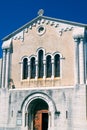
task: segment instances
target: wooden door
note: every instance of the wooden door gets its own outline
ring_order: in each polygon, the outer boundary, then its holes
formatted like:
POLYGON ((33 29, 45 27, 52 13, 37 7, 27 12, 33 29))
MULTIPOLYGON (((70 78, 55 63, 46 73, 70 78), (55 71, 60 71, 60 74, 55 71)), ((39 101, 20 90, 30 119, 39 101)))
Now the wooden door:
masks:
POLYGON ((47 130, 48 126, 48 110, 40 110, 36 112, 34 118, 34 130, 47 130))

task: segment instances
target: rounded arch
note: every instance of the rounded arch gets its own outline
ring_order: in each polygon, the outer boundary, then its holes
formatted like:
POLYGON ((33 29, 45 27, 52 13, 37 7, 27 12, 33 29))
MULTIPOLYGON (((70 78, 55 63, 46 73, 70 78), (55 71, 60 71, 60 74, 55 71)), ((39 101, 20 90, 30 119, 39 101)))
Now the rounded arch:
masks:
MULTIPOLYGON (((51 103, 52 104, 55 111, 57 111, 55 103, 51 97, 46 94, 42 92, 35 92, 33 93, 32 93, 26 97, 22 103, 20 110, 22 111, 24 107, 24 106, 28 105, 27 106, 31 103, 30 102, 36 99, 40 99, 44 100, 47 104, 49 104, 50 101, 51 103)), ((50 105, 48 105, 48 106, 49 106, 50 105)), ((27 108, 27 107, 26 106, 26 108, 27 108)))
POLYGON ((49 56, 51 56, 52 59, 52 54, 50 53, 46 53, 46 57, 49 56))
POLYGON ((36 57, 37 56, 33 55, 32 56, 31 55, 29 59, 30 71, 30 78, 35 78, 36 74, 36 57))
POLYGON ((59 77, 62 78, 62 60, 60 60, 64 57, 63 56, 60 52, 55 52, 54 54, 53 52, 53 56, 54 66, 54 75, 55 77, 59 77))
POLYGON ((46 52, 44 48, 42 47, 41 47, 36 50, 36 54, 38 54, 38 53, 41 49, 44 53, 45 55, 46 52))
POLYGON ((46 56, 46 77, 48 78, 52 77, 52 56, 49 52, 46 56))
POLYGON ((29 60, 28 56, 24 55, 26 56, 23 56, 21 59, 21 63, 20 61, 21 65, 21 80, 29 78, 28 77, 28 64, 29 60))
POLYGON ((31 59, 32 58, 34 57, 36 61, 36 55, 31 55, 30 57, 29 55, 29 62, 31 59))
POLYGON ((53 53, 53 56, 58 55, 56 54, 60 55, 60 58, 62 58, 62 54, 60 52, 57 52, 53 53))
POLYGON ((23 62, 23 61, 26 57, 28 60, 29 62, 29 60, 28 56, 24 55, 26 56, 23 56, 21 59, 22 64, 23 62))
POLYGON ((38 57, 39 51, 41 51, 42 49, 43 53, 43 60, 45 60, 45 58, 46 50, 42 47, 38 48, 36 51, 37 59, 38 61, 38 57))
POLYGON ((42 100, 44 102, 48 105, 48 111, 51 117, 50 116, 49 122, 51 122, 52 120, 52 124, 49 125, 50 126, 51 125, 52 128, 54 125, 54 113, 57 111, 56 106, 54 102, 51 97, 44 93, 40 92, 36 92, 34 93, 33 93, 27 96, 23 102, 21 106, 22 116, 23 123, 23 127, 25 127, 25 113, 28 113, 29 105, 30 107, 32 103, 36 100, 39 101, 37 100, 42 100), (51 121, 50 120, 51 118, 51 121))

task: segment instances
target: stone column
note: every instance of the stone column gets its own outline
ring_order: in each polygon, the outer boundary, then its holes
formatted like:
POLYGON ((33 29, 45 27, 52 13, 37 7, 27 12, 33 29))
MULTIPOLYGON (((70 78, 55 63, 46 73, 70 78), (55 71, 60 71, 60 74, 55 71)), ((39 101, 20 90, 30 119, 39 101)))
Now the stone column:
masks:
POLYGON ((54 59, 52 59, 52 74, 51 78, 54 79, 54 59))
POLYGON ((28 63, 28 79, 32 78, 31 77, 31 71, 30 64, 30 60, 28 63))
POLYGON ((6 63, 6 51, 7 50, 3 49, 3 58, 2 71, 2 88, 6 87, 5 86, 5 75, 6 63))
MULTIPOLYGON (((84 31, 85 31, 84 27, 75 27, 73 31, 73 36, 75 40, 75 44, 76 42, 75 47, 75 63, 76 61, 75 66, 76 65, 75 68, 76 66, 75 71, 76 71, 75 74, 77 71, 78 74, 75 79, 78 79, 78 75, 79 77, 79 82, 80 84, 84 84, 85 77, 84 68, 85 70, 85 66, 84 59, 85 61, 84 54, 84 31), (78 43, 77 38, 79 41, 79 52, 76 50, 78 50, 78 45, 77 41, 78 43), (79 53, 79 56, 78 61, 76 60, 77 58, 77 54, 78 56, 77 51, 79 53), (76 69, 79 68, 79 70, 76 69), (76 64, 77 63, 77 66, 76 64)), ((77 83, 76 80, 75 83, 77 83)))
POLYGON ((76 37, 74 37, 75 47, 75 64, 74 68, 75 72, 74 71, 75 75, 74 73, 75 79, 75 84, 78 84, 79 82, 79 39, 76 37))
POLYGON ((36 65, 36 74, 35 78, 37 81, 38 75, 38 63, 37 59, 35 63, 36 65))
POLYGON ((9 65, 10 61, 10 49, 7 49, 6 62, 6 72, 5 76, 6 74, 5 81, 5 88, 8 88, 8 84, 9 76, 9 67, 10 63, 9 65))
POLYGON ((80 84, 84 84, 85 76, 85 70, 83 69, 85 69, 84 56, 84 38, 82 37, 80 38, 79 49, 79 60, 80 74, 80 84))
POLYGON ((28 127, 28 112, 27 112, 25 117, 26 119, 25 118, 26 122, 26 127, 28 127))
POLYGON ((43 78, 44 80, 46 77, 46 60, 43 60, 44 71, 43 78))

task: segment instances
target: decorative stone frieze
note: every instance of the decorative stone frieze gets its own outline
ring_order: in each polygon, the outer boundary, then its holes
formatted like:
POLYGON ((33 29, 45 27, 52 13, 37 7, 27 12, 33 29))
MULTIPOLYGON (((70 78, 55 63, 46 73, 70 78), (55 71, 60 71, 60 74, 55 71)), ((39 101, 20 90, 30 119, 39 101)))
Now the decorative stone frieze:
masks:
POLYGON ((13 37, 14 40, 17 40, 15 39, 23 41, 24 39, 24 34, 25 30, 24 30, 20 32, 13 37))
MULTIPOLYGON (((14 36, 13 37, 14 40, 21 40, 23 43, 24 39, 24 33, 28 33, 30 29, 31 30, 33 28, 34 28, 41 25, 42 26, 44 24, 48 25, 48 24, 53 27, 58 29, 58 35, 61 36, 62 36, 64 32, 71 31, 72 31, 72 30, 74 27, 67 24, 62 24, 59 22, 53 21, 42 19, 36 21, 35 22, 30 24, 29 27, 26 28, 14 36)), ((76 35, 76 34, 75 33, 75 35, 76 35)))

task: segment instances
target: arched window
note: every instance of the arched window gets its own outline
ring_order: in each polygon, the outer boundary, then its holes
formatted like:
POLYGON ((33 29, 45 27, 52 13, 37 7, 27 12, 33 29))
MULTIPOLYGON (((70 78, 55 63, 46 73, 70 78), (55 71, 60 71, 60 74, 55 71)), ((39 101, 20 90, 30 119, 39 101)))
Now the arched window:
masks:
POLYGON ((31 68, 31 78, 35 78, 36 72, 36 68, 35 61, 35 57, 32 57, 31 60, 31 64, 30 62, 31 68))
POLYGON ((26 58, 24 58, 23 63, 23 79, 27 79, 28 75, 28 59, 26 58))
POLYGON ((55 77, 59 77, 60 75, 60 55, 58 54, 56 54, 54 58, 54 62, 55 70, 55 77))
POLYGON ((38 54, 38 77, 41 78, 43 77, 43 51, 41 49, 38 54))
POLYGON ((52 69, 51 56, 49 54, 46 58, 46 65, 47 75, 45 76, 50 77, 52 76, 52 69))

